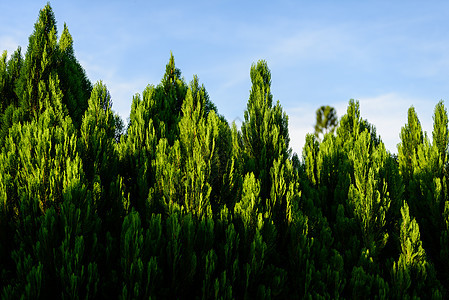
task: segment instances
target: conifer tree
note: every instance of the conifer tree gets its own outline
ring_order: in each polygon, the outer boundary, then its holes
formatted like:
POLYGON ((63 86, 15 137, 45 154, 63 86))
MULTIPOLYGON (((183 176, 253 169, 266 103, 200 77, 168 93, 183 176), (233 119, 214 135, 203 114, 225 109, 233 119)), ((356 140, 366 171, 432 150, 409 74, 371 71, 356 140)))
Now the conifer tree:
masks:
MULTIPOLYGON (((432 139, 423 132, 414 108, 409 108, 407 124, 401 130, 398 157, 388 152, 373 126, 361 117, 358 101, 351 100, 334 134, 325 134, 321 140, 314 134, 307 134, 301 162, 289 149, 288 120, 279 103, 274 104, 271 92, 271 74, 265 61, 254 63, 249 71, 252 84, 241 130, 221 116, 196 75, 187 86, 171 55, 160 84, 150 85, 133 99, 128 127, 124 133, 122 120, 112 111, 111 95, 101 80, 93 88, 75 57, 72 38, 66 25, 58 39, 55 17, 48 4, 40 12, 24 58, 19 48, 9 59, 6 52, 0 58, 0 294, 2 299, 78 298, 169 299, 374 298, 447 298, 449 268, 448 133, 449 120, 442 101, 435 107, 432 139)), ((321 107, 318 111, 334 120, 331 107, 321 107)))
POLYGON ((187 85, 181 75, 180 69, 176 68, 173 54, 170 52, 170 58, 163 78, 160 83, 156 88, 154 96, 154 105, 152 105, 151 110, 154 120, 154 125, 158 138, 165 137, 168 139, 170 145, 172 145, 176 137, 179 133, 178 128, 178 123, 180 119, 182 106, 187 92, 187 85))
POLYGON ((271 73, 265 61, 260 61, 256 64, 253 64, 250 72, 252 85, 248 102, 244 115, 245 120, 241 126, 242 136, 245 173, 253 172, 256 178, 260 180, 261 186, 260 196, 263 202, 262 207, 264 207, 269 214, 275 213, 277 222, 285 222, 285 195, 277 195, 275 190, 272 191, 272 186, 277 183, 274 177, 279 176, 280 171, 279 167, 283 165, 290 154, 288 128, 288 120, 279 103, 273 106, 272 102, 271 85, 271 73))
POLYGON ((126 134, 121 140, 119 145, 120 163, 120 175, 124 178, 124 182, 128 193, 129 204, 146 219, 147 215, 150 188, 154 185, 154 176, 151 168, 154 157, 157 141, 156 133, 153 125, 153 121, 151 113, 151 107, 154 102, 154 87, 149 85, 144 91, 142 99, 139 95, 134 96, 131 108, 130 119, 126 134))
POLYGON ((328 133, 332 133, 334 132, 338 122, 336 111, 333 107, 327 106, 321 106, 316 112, 316 113, 315 136, 318 138, 320 134, 324 136, 328 133))
POLYGON ((1 154, 3 179, 7 197, 5 201, 10 209, 15 213, 9 221, 16 226, 15 240, 17 244, 11 255, 16 265, 18 281, 7 286, 4 291, 7 295, 16 297, 58 294, 65 295, 95 295, 99 279, 97 271, 96 256, 96 244, 99 221, 94 212, 90 195, 85 186, 81 162, 77 153, 75 129, 66 115, 61 125, 55 112, 50 106, 37 119, 27 124, 16 124, 10 129, 3 153, 1 154), (56 291, 51 284, 55 281, 59 283, 56 291), (34 280, 38 280, 38 286, 34 280))
MULTIPOLYGON (((402 128, 401 135, 401 142, 398 146, 398 154, 400 170, 404 178, 405 188, 410 212, 414 215, 422 230, 423 247, 431 258, 435 261, 440 261, 440 253, 435 249, 441 249, 440 242, 441 236, 445 230, 444 227, 442 217, 444 213, 447 196, 446 167, 447 169, 447 113, 441 101, 435 108, 434 118, 433 141, 432 144, 426 134, 423 134, 418 118, 412 106, 409 110, 409 114, 408 123, 402 128)), ((446 259, 442 258, 441 263, 437 264, 437 269, 446 259)))
POLYGON ((7 51, 3 52, 0 62, 0 135, 0 145, 3 145, 5 137, 7 136, 9 128, 16 122, 22 119, 22 111, 18 108, 19 98, 15 91, 15 89, 19 79, 23 63, 23 59, 21 53, 21 48, 19 47, 14 53, 8 61, 7 56, 7 51))
POLYGON ((29 120, 36 117, 40 113, 47 107, 54 104, 54 98, 49 92, 55 84, 61 90, 62 100, 62 106, 57 109, 63 111, 68 110, 68 113, 73 119, 76 128, 80 126, 82 116, 87 106, 87 101, 90 95, 91 85, 85 75, 84 71, 75 58, 72 43, 72 39, 66 26, 58 43, 56 22, 54 14, 48 3, 40 12, 37 22, 35 24, 33 33, 29 38, 29 43, 20 76, 17 84, 16 91, 21 106, 25 112, 25 119, 29 120))
MULTIPOLYGON (((413 169, 416 164, 419 146, 423 144, 423 138, 424 138, 421 126, 417 115, 413 106, 408 109, 408 119, 407 123, 401 130, 401 142, 398 146, 398 157, 401 174, 402 174, 405 180, 406 186, 412 178, 413 174, 413 169)), ((406 195, 414 195, 413 191, 406 190, 406 195)))
POLYGON ((34 32, 29 38, 29 42, 27 51, 25 55, 24 67, 22 69, 21 76, 17 88, 17 93, 21 101, 21 105, 25 110, 29 119, 35 117, 47 107, 51 104, 51 97, 48 95, 50 78, 59 83, 59 79, 56 72, 57 60, 57 35, 56 20, 51 8, 48 4, 39 12, 39 16, 34 28, 34 32))
POLYGON ((394 263, 392 272, 394 285, 395 289, 394 293, 397 298, 403 298, 411 295, 414 297, 428 297, 432 295, 433 298, 441 298, 441 293, 440 288, 435 276, 432 265, 427 262, 426 253, 422 246, 422 242, 420 238, 420 229, 418 224, 415 219, 410 217, 409 208, 406 201, 401 209, 402 218, 400 228, 400 240, 401 252, 398 261, 394 263))
POLYGON ((173 54, 171 54, 170 60, 166 67, 166 71, 160 85, 156 87, 149 85, 141 95, 136 95, 133 100, 127 133, 120 145, 120 163, 125 184, 128 188, 131 205, 146 219, 150 214, 150 206, 160 206, 160 200, 154 199, 156 191, 160 195, 161 189, 154 191, 154 185, 158 183, 155 178, 156 166, 152 167, 156 160, 156 147, 164 147, 157 145, 166 138, 168 144, 167 151, 171 146, 178 147, 174 144, 179 132, 178 124, 181 113, 181 107, 184 100, 187 88, 181 76, 180 70, 175 67, 173 54))
POLYGON ((80 148, 80 155, 83 160, 83 166, 90 189, 92 189, 97 212, 107 227, 116 224, 120 218, 123 199, 122 180, 118 176, 118 156, 115 144, 115 125, 116 119, 112 110, 112 102, 111 97, 105 85, 100 81, 93 88, 88 108, 84 115, 81 127, 80 148))
POLYGON ((206 104, 208 97, 204 87, 199 88, 197 76, 194 78, 187 92, 186 98, 182 106, 182 117, 179 123, 179 135, 183 161, 183 189, 185 192, 184 201, 187 211, 197 212, 200 215, 212 213, 211 206, 212 178, 214 174, 211 173, 215 161, 213 158, 217 156, 216 142, 219 133, 218 122, 220 122, 214 111, 212 111, 206 116, 206 104))
POLYGON ((69 32, 66 24, 64 24, 64 29, 58 42, 58 58, 57 71, 59 75, 61 87, 63 94, 63 102, 67 108, 70 116, 76 128, 80 128, 83 115, 88 106, 88 100, 91 95, 92 85, 86 75, 84 70, 77 60, 74 53, 72 36, 69 32))
POLYGON ((8 106, 12 104, 17 107, 18 103, 18 98, 15 92, 16 83, 20 75, 21 70, 23 63, 23 59, 21 53, 21 48, 19 47, 12 55, 8 61, 7 51, 4 51, 0 60, 0 100, 1 98, 0 107, 0 115, 2 115, 8 106))

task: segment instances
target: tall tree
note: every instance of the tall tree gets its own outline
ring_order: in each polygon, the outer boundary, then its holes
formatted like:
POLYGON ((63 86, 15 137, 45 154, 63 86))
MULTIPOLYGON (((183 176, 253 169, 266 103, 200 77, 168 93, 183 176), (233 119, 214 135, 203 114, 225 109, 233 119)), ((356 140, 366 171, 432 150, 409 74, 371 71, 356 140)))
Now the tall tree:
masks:
POLYGON ((38 19, 34 26, 34 32, 29 38, 29 42, 21 75, 17 88, 17 93, 20 98, 21 105, 27 113, 27 117, 31 118, 35 117, 47 107, 51 105, 52 99, 48 92, 50 91, 50 78, 54 84, 59 85, 59 78, 56 70, 58 53, 57 52, 57 32, 55 16, 49 4, 47 4, 39 13, 38 19))
POLYGON ((7 52, 8 51, 4 51, 0 60, 0 100, 1 98, 0 107, 0 115, 5 111, 8 106, 12 104, 16 106, 18 105, 18 98, 15 92, 15 87, 20 74, 23 63, 23 59, 21 53, 21 48, 19 47, 12 55, 8 61, 7 52))
POLYGON ((37 22, 35 24, 33 33, 29 38, 29 42, 23 66, 16 90, 20 103, 25 112, 25 119, 34 118, 47 107, 54 104, 54 97, 49 91, 56 88, 61 90, 62 98, 62 106, 58 110, 67 110, 74 123, 78 129, 81 124, 81 119, 87 104, 92 87, 83 70, 75 58, 73 48, 73 43, 72 38, 66 26, 58 43, 56 21, 52 8, 47 4, 40 12, 37 22))
POLYGON ((424 296, 427 297, 432 296, 432 298, 441 298, 442 296, 439 284, 435 278, 435 273, 432 265, 428 263, 425 251, 422 246, 422 242, 420 236, 420 229, 418 224, 415 219, 410 217, 409 208, 406 201, 401 209, 402 220, 400 226, 400 238, 399 236, 401 251, 398 261, 394 263, 392 272, 393 288, 392 295, 395 295, 399 300, 409 296, 418 297, 424 296))
MULTIPOLYGON (((398 157, 401 174, 402 174, 405 180, 406 186, 408 183, 411 179, 413 175, 413 170, 416 163, 419 148, 423 143, 424 136, 422 130, 418 117, 413 106, 408 109, 408 116, 407 123, 401 130, 400 136, 401 138, 401 142, 398 146, 398 157)), ((414 194, 414 192, 406 190, 406 193, 412 195, 414 194)))
POLYGON ((334 108, 330 106, 321 106, 316 112, 315 137, 316 135, 317 139, 320 135, 324 136, 328 133, 333 133, 338 123, 338 120, 335 108, 334 108))
POLYGON ((166 66, 166 70, 160 84, 156 88, 154 96, 154 106, 151 107, 153 111, 154 124, 157 135, 159 138, 166 137, 171 145, 173 144, 176 137, 179 133, 178 129, 178 125, 181 115, 182 105, 186 96, 187 89, 187 85, 181 75, 180 69, 175 66, 174 54, 170 53, 170 59, 166 66))
POLYGON ((93 89, 88 103, 89 105, 84 115, 81 127, 81 133, 79 145, 80 155, 83 161, 83 167, 89 187, 92 191, 96 210, 98 215, 102 220, 105 231, 120 230, 118 224, 121 219, 124 202, 122 179, 118 175, 118 155, 116 147, 115 135, 116 119, 112 110, 112 102, 111 97, 105 85, 101 81, 96 83, 93 89))
POLYGON ((92 89, 92 85, 87 76, 84 70, 76 58, 73 47, 73 40, 66 24, 64 24, 64 29, 58 42, 58 54, 57 71, 59 76, 61 88, 63 92, 63 102, 66 106, 76 128, 80 127, 84 113, 88 106, 88 102, 92 89))
POLYGON ((283 164, 290 154, 289 144, 288 125, 288 118, 278 102, 273 106, 273 97, 271 93, 271 73, 265 61, 259 61, 251 67, 250 75, 252 84, 249 99, 247 104, 247 108, 244 113, 244 121, 241 127, 243 142, 243 152, 245 156, 245 172, 252 172, 261 181, 261 190, 260 195, 262 199, 268 199, 270 196, 270 190, 271 186, 270 171, 274 163, 278 158, 283 164))
POLYGON ((22 119, 22 110, 18 108, 19 98, 15 91, 20 76, 23 63, 23 59, 21 53, 21 48, 19 47, 14 53, 8 61, 7 57, 7 53, 5 50, 0 61, 0 145, 3 145, 5 137, 7 136, 9 128, 16 122, 22 119))

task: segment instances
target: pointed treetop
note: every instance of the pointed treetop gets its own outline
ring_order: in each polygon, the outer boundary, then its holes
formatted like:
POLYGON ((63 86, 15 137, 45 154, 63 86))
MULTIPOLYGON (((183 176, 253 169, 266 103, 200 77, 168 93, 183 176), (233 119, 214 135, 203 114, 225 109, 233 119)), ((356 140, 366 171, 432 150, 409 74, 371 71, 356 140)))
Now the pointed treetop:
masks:
POLYGON ((445 108, 442 100, 435 107, 433 119, 434 119, 434 124, 432 136, 433 136, 433 143, 436 145, 444 164, 446 160, 449 141, 448 124, 448 117, 446 108, 445 108))
POLYGON ((49 33, 54 29, 56 34, 57 32, 55 15, 49 3, 48 2, 44 8, 40 10, 38 20, 35 24, 35 31, 39 31, 44 28, 44 32, 48 34, 49 33))
POLYGON ((267 63, 265 60, 260 60, 255 64, 253 63, 251 67, 250 74, 252 86, 250 93, 250 97, 248 105, 252 105, 255 100, 255 94, 259 91, 263 93, 263 99, 267 104, 270 108, 272 104, 272 99, 273 97, 271 93, 271 73, 267 63))
POLYGON ((172 52, 170 52, 170 58, 168 63, 166 66, 166 71, 162 80, 162 84, 166 87, 168 87, 172 85, 175 85, 177 80, 182 78, 181 77, 181 73, 180 69, 176 68, 175 63, 174 57, 172 52))
POLYGON ((411 106, 408 111, 408 117, 407 124, 403 127, 400 134, 402 147, 406 147, 408 150, 410 156, 412 153, 417 153, 418 146, 423 143, 423 133, 421 125, 415 110, 413 106, 411 106))
POLYGON ((65 22, 64 24, 64 29, 62 34, 59 40, 59 46, 60 50, 66 54, 71 57, 74 57, 73 42, 72 36, 71 35, 65 22))

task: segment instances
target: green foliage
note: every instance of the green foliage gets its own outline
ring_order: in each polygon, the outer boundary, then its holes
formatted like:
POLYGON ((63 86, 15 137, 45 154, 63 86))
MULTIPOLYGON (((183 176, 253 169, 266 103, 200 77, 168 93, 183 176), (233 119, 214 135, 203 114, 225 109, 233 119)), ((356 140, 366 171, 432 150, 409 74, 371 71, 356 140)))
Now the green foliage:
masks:
POLYGON ((289 152, 288 119, 287 115, 283 112, 279 102, 274 107, 272 103, 271 84, 271 73, 265 61, 260 61, 256 64, 253 64, 250 71, 252 85, 248 102, 244 115, 244 121, 241 127, 243 142, 243 149, 245 160, 245 172, 253 172, 257 178, 261 180, 262 187, 261 194, 262 199, 266 199, 270 196, 269 188, 271 187, 270 180, 270 170, 275 160, 280 158, 283 163, 287 159, 289 152))
MULTIPOLYGON (((56 298, 67 299, 190 299, 415 298, 448 298, 449 277, 448 116, 442 101, 435 106, 432 140, 423 131, 413 106, 409 109, 407 122, 401 131, 397 157, 388 152, 373 126, 361 117, 359 103, 351 99, 333 134, 307 134, 301 160, 289 148, 288 118, 278 101, 275 105, 271 91, 271 73, 265 60, 255 63, 250 68, 251 88, 241 130, 221 116, 197 76, 187 85, 171 54, 160 84, 147 86, 141 94, 134 95, 127 129, 113 111, 111 95, 101 81, 92 86, 74 55, 73 41, 66 25, 59 39, 52 9, 48 4, 40 12, 24 58, 19 48, 10 58, 5 51, 0 60, 0 290, 2 299, 56 298)), ((337 126, 335 111, 328 106, 318 110, 317 130, 333 130, 337 126)))
POLYGON ((316 112, 315 137, 319 137, 321 135, 325 135, 328 133, 333 133, 338 124, 338 120, 337 116, 336 111, 333 107, 327 106, 321 106, 316 112))
POLYGON ((91 85, 86 76, 82 68, 77 61, 74 55, 72 38, 65 25, 64 30, 58 42, 56 22, 54 14, 49 4, 48 4, 40 11, 38 20, 35 25, 33 34, 29 38, 29 43, 19 78, 16 85, 16 93, 20 100, 20 106, 25 110, 25 120, 35 118, 50 105, 54 105, 55 99, 54 93, 61 95, 55 97, 61 97, 58 110, 67 111, 70 116, 73 120, 75 127, 79 128, 84 111, 87 107, 87 101, 90 95, 91 85))

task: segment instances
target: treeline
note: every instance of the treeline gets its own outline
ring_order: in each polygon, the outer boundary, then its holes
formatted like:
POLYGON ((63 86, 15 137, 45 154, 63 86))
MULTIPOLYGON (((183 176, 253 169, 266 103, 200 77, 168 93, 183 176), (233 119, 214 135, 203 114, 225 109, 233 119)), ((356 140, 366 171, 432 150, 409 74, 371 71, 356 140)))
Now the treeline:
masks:
POLYGON ((74 54, 72 38, 66 25, 59 37, 52 8, 48 5, 41 10, 24 57, 19 49, 9 57, 5 51, 0 62, 0 288, 2 299, 81 298, 159 299, 382 298, 395 299, 418 298, 447 298, 449 285, 448 117, 442 101, 435 108, 432 138, 423 132, 413 107, 409 108, 408 121, 401 130, 397 156, 387 152, 373 125, 360 117, 359 103, 350 99, 346 114, 340 119, 335 133, 329 132, 320 140, 312 134, 307 136, 301 159, 292 154, 289 146, 288 119, 280 104, 273 101, 270 70, 264 60, 251 65, 250 75, 252 84, 241 128, 231 125, 220 115, 196 76, 187 84, 171 56, 162 79, 158 86, 150 85, 133 99, 127 129, 112 109, 111 96, 102 81, 92 85, 74 54))

